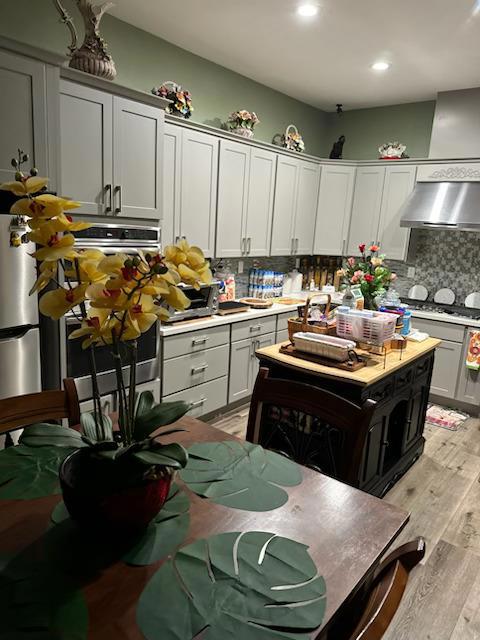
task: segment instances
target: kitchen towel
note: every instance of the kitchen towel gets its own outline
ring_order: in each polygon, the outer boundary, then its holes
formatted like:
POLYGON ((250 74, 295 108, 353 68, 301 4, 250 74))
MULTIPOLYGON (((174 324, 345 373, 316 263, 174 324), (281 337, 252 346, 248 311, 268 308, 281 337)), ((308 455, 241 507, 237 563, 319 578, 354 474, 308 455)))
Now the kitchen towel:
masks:
POLYGON ((469 345, 467 351, 466 364, 467 368, 473 370, 478 371, 480 368, 480 331, 471 330, 469 333, 469 345))

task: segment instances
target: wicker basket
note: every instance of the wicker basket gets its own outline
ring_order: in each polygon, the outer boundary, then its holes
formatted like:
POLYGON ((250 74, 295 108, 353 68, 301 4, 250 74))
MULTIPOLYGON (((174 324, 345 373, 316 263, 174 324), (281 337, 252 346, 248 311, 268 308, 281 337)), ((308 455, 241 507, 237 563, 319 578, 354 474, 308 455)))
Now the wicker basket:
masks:
POLYGON ((282 143, 284 147, 290 150, 295 151, 300 153, 304 151, 305 147, 304 141, 297 128, 294 124, 288 125, 284 134, 282 137, 282 143))
POLYGON ((308 321, 308 316, 310 305, 313 299, 320 296, 327 300, 325 315, 329 314, 331 303, 331 296, 328 294, 320 294, 318 295, 307 298, 305 306, 303 318, 292 318, 288 320, 288 329, 290 342, 293 342, 293 335, 297 332, 333 335, 336 335, 336 324, 327 327, 323 327, 311 324, 308 321))

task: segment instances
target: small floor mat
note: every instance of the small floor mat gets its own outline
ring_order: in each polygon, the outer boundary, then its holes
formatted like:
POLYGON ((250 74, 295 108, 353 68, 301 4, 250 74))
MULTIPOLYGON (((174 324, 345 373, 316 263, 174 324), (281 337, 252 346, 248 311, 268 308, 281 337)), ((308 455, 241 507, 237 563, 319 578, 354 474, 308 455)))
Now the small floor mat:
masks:
POLYGON ((465 422, 470 417, 468 414, 434 404, 430 404, 428 407, 426 417, 426 423, 430 425, 443 428, 452 431, 457 431, 465 422))

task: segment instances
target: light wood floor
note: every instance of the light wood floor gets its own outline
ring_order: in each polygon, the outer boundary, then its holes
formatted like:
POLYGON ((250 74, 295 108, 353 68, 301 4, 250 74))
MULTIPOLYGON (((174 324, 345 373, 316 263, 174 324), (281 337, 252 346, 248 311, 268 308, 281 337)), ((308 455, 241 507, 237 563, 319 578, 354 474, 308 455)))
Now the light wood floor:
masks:
MULTIPOLYGON (((480 420, 470 418, 458 432, 427 426, 425 434, 427 442, 424 454, 388 494, 384 499, 409 511, 412 515, 409 523, 399 539, 398 544, 420 535, 426 538, 427 552, 424 562, 412 572, 408 586, 400 607, 383 640, 480 640, 480 420)), ((248 410, 247 406, 213 421, 213 425, 241 438, 245 437, 248 410)))

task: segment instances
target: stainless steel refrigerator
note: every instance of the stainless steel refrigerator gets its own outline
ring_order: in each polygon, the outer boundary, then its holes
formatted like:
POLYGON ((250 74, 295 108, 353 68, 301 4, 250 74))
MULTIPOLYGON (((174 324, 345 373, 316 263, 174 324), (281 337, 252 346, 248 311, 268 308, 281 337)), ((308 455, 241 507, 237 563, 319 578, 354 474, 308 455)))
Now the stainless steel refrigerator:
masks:
POLYGON ((19 247, 12 246, 10 241, 13 218, 10 214, 0 214, 0 398, 15 396, 40 391, 41 387, 40 338, 37 294, 28 296, 36 278, 36 262, 30 255, 36 250, 33 243, 22 243, 19 247))

